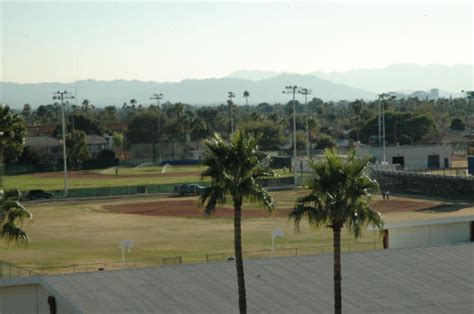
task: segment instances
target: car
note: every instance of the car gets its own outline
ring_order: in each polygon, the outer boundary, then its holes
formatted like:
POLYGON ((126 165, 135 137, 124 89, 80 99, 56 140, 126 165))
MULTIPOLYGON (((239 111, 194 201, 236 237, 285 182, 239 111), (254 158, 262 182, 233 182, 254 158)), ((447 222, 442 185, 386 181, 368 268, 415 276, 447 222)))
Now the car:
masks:
POLYGON ((55 196, 54 195, 53 193, 38 189, 36 190, 30 190, 26 195, 26 199, 29 200, 47 199, 51 199, 55 196))
POLYGON ((198 184, 181 184, 183 185, 175 186, 175 192, 179 194, 180 196, 189 195, 200 195, 205 188, 206 187, 198 184))

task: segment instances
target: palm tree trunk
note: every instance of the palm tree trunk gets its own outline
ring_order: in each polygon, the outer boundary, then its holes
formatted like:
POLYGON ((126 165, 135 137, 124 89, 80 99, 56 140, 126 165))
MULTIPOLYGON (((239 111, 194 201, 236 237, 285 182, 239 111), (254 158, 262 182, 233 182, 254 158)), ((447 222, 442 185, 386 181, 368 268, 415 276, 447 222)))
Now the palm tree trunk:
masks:
POLYGON ((341 230, 341 226, 333 226, 333 235, 334 257, 334 287, 335 309, 335 314, 342 314, 341 289, 341 284, 342 280, 341 273, 341 253, 340 249, 341 243, 340 244, 341 238, 340 239, 341 230))
POLYGON ((245 284, 242 253, 241 234, 241 212, 242 198, 238 197, 234 199, 234 243, 236 266, 238 283, 239 303, 239 309, 241 314, 247 313, 245 284))

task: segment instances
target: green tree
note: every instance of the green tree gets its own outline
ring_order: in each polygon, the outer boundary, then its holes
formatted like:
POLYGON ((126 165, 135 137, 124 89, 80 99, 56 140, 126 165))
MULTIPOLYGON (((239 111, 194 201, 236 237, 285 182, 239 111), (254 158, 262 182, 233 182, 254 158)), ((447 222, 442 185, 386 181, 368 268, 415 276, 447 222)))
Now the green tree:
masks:
POLYGON ((26 127, 23 119, 18 115, 12 112, 8 106, 4 105, 0 105, 0 187, 3 187, 3 167, 4 153, 9 161, 14 161, 22 153, 26 134, 26 127))
POLYGON ((460 118, 456 118, 451 121, 450 129, 456 131, 464 131, 466 127, 462 120, 460 118))
POLYGON ((26 122, 30 122, 31 121, 32 113, 33 113, 31 107, 27 102, 26 104, 24 104, 21 114, 24 119, 26 122))
POLYGON ((115 123, 119 122, 119 118, 116 107, 114 106, 106 106, 99 112, 98 116, 98 120, 103 124, 108 124, 115 123))
MULTIPOLYGON (((138 113, 133 117, 128 126, 127 141, 133 144, 140 143, 153 143, 156 139, 158 124, 158 112, 144 112, 142 113, 138 113)), ((165 129, 162 125, 161 130, 165 129)))
POLYGON ((231 198, 234 208, 234 244, 238 285, 240 313, 246 313, 246 295, 244 273, 242 256, 241 227, 242 204, 244 199, 263 204, 269 210, 273 210, 274 206, 273 200, 259 183, 259 179, 273 175, 273 171, 263 165, 266 155, 258 150, 256 139, 251 135, 239 130, 232 135, 229 144, 216 134, 204 142, 206 151, 203 164, 208 168, 200 174, 202 178, 210 177, 210 187, 205 189, 199 200, 200 206, 204 208, 205 213, 210 214, 214 212, 217 204, 225 204, 227 199, 231 198))
POLYGON ((257 139, 258 144, 261 149, 265 151, 279 149, 280 145, 284 144, 285 140, 284 132, 282 126, 271 121, 261 121, 257 122, 253 121, 247 121, 240 124, 239 128, 255 135, 257 139))
POLYGON ((8 242, 19 242, 28 243, 29 238, 26 232, 17 226, 18 221, 21 223, 24 219, 32 219, 32 215, 19 201, 21 193, 17 189, 4 191, 4 190, 0 188, 0 208, 1 234, 2 238, 8 242))
POLYGON ((321 134, 318 138, 316 142, 316 148, 319 149, 325 149, 329 148, 331 149, 336 147, 336 143, 334 139, 334 138, 329 135, 325 134, 321 134))
POLYGON ((84 99, 82 102, 81 107, 81 111, 82 111, 86 114, 88 114, 95 109, 95 106, 91 104, 91 103, 88 99, 84 99))
POLYGON ((243 93, 243 96, 246 100, 246 104, 248 107, 248 98, 250 95, 250 94, 246 89, 243 93))
POLYGON ((75 169, 77 169, 78 163, 80 161, 82 161, 90 157, 90 153, 85 140, 86 134, 82 131, 77 130, 73 130, 71 133, 67 134, 66 138, 66 142, 67 156, 69 161, 73 163, 75 169))
POLYGON ((363 227, 370 223, 382 229, 383 223, 381 215, 370 207, 370 190, 377 188, 378 184, 367 176, 366 171, 367 159, 357 159, 354 152, 350 153, 346 160, 337 156, 333 150, 327 150, 325 154, 325 160, 319 161, 309 161, 314 174, 310 184, 311 192, 307 195, 298 199, 294 209, 290 214, 290 219, 294 221, 297 230, 302 219, 306 218, 313 227, 328 226, 333 232, 334 260, 334 285, 335 313, 340 314, 342 310, 341 297, 341 284, 342 280, 341 273, 341 229, 346 226, 356 238, 360 237, 363 227))

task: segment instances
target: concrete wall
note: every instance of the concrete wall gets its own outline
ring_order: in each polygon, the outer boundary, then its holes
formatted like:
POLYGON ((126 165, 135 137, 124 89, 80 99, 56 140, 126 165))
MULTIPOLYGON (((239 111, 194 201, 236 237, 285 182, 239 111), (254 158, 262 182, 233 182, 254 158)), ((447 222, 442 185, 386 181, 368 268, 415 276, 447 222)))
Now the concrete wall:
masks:
MULTIPOLYGON (((451 154, 451 150, 450 146, 436 145, 414 145, 412 146, 390 146, 386 147, 386 161, 390 164, 392 164, 393 157, 403 157, 405 166, 409 168, 428 168, 428 155, 439 155, 439 162, 440 168, 445 168, 445 158, 450 158, 451 154)), ((380 147, 361 147, 356 150, 358 156, 364 156, 362 157, 370 156, 375 158, 377 162, 383 161, 383 149, 380 147)), ((451 163, 449 160, 448 167, 451 163)))
MULTIPOLYGON (((49 314, 48 296, 53 295, 38 284, 32 284, 30 285, 21 285, 4 287, 0 287, 0 313, 30 313, 49 314)), ((73 313, 72 309, 67 305, 63 303, 56 297, 57 313, 73 313)))
POLYGON ((453 223, 439 224, 404 227, 389 229, 389 248, 399 248, 421 246, 427 246, 444 244, 462 242, 466 242, 471 240, 471 222, 462 222, 460 223, 453 223))

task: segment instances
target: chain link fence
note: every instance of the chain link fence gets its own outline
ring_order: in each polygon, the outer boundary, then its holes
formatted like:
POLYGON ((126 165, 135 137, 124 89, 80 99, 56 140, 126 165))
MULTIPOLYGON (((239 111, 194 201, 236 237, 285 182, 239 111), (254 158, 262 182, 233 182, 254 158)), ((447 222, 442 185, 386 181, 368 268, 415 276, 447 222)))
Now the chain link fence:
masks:
POLYGON ((474 177, 470 176, 458 176, 437 174, 421 172, 412 172, 372 166, 369 169, 370 176, 378 181, 382 190, 400 194, 408 194, 435 197, 440 197, 448 199, 474 200, 474 177))
MULTIPOLYGON (((178 256, 162 257, 158 258, 121 261, 114 261, 66 265, 37 268, 34 271, 7 263, 3 262, 2 274, 4 278, 15 278, 28 276, 47 275, 81 272, 106 271, 110 270, 131 269, 172 265, 233 261, 234 259, 234 252, 209 253, 201 255, 178 256)), ((333 253, 333 245, 327 245, 308 247, 298 247, 276 248, 274 251, 270 249, 244 251, 243 256, 245 260, 277 257, 303 256, 333 253)), ((346 252, 356 252, 383 249, 383 244, 378 242, 362 242, 358 243, 341 243, 341 251, 346 252)))

